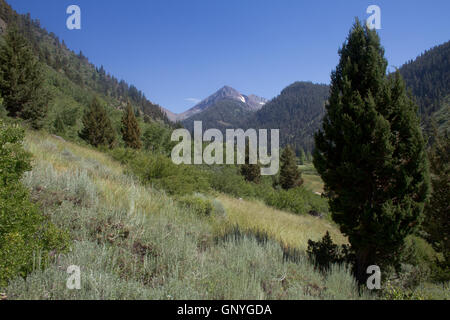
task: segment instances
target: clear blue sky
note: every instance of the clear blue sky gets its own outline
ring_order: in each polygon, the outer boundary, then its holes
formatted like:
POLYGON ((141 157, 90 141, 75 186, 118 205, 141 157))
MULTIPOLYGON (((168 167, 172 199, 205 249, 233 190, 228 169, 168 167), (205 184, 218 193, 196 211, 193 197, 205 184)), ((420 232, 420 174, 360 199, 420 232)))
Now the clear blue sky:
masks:
POLYGON ((331 70, 335 68, 338 61, 337 51, 344 41, 356 16, 365 20, 369 15, 365 13, 368 6, 374 4, 380 6, 382 15, 382 28, 379 32, 390 66, 399 66, 418 55, 423 51, 450 39, 450 0, 407 1, 403 0, 339 0, 126 0, 6 0, 20 13, 30 12, 32 17, 40 19, 41 25, 64 40, 70 49, 83 52, 95 65, 104 65, 105 69, 115 76, 128 82, 144 92, 149 99, 175 112, 181 112, 195 105, 194 100, 205 98, 224 85, 230 85, 245 94, 255 94, 270 99, 278 95, 284 87, 299 80, 328 83, 331 70), (79 5, 82 11, 82 30, 69 31, 66 27, 66 8, 73 3, 79 5))

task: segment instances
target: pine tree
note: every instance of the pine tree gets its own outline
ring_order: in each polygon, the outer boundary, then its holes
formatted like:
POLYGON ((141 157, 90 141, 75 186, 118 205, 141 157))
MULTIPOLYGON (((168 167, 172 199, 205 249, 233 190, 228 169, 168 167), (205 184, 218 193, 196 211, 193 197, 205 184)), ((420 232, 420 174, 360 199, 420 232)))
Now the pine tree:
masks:
POLYGON ((331 96, 326 107, 327 113, 323 122, 323 128, 315 137, 316 145, 314 164, 325 183, 333 219, 340 225, 341 232, 347 236, 355 254, 354 274, 361 284, 367 280, 367 266, 396 264, 405 237, 413 232, 421 221, 424 204, 428 198, 429 186, 428 163, 426 158, 425 145, 417 115, 417 107, 406 93, 404 82, 398 73, 392 77, 386 77, 387 62, 377 32, 364 27, 357 20, 340 52, 340 62, 331 77, 331 96))
POLYGON ((307 159, 306 155, 303 148, 301 146, 300 151, 300 161, 301 165, 304 165, 307 159))
POLYGON ((258 184, 260 182, 261 176, 261 168, 259 164, 250 164, 249 149, 248 144, 246 144, 245 155, 245 164, 241 166, 240 170, 241 174, 245 179, 246 181, 251 182, 258 184))
POLYGON ((280 180, 280 184, 283 189, 288 190, 299 186, 303 184, 303 181, 301 177, 301 174, 297 166, 295 154, 291 146, 287 146, 283 151, 281 157, 280 180))
POLYGON ((124 112, 122 119, 122 126, 121 130, 124 142, 127 147, 135 149, 139 149, 142 147, 141 136, 141 132, 137 121, 131 105, 132 104, 128 103, 127 108, 124 112))
POLYGON ((441 270, 437 276, 439 281, 446 281, 450 280, 450 219, 449 215, 450 209, 450 138, 447 133, 443 136, 439 136, 436 127, 434 131, 435 137, 435 141, 429 155, 431 166, 432 180, 432 188, 433 190, 430 202, 425 208, 425 218, 423 227, 427 234, 427 239, 436 251, 443 255, 443 260, 437 263, 441 270))
POLYGON ((47 109, 50 96, 48 91, 44 87, 44 83, 43 72, 40 64, 37 59, 33 54, 26 39, 14 28, 10 27, 5 37, 4 45, 0 49, 0 92, 2 92, 4 101, 4 106, 10 117, 19 117, 30 122, 33 128, 38 129, 43 126, 43 120, 47 113, 47 109))
POLYGON ((115 141, 115 135, 109 118, 105 109, 101 104, 99 100, 95 97, 91 103, 89 107, 85 112, 82 120, 84 127, 79 135, 83 140, 96 147, 101 146, 107 146, 112 147, 115 141))

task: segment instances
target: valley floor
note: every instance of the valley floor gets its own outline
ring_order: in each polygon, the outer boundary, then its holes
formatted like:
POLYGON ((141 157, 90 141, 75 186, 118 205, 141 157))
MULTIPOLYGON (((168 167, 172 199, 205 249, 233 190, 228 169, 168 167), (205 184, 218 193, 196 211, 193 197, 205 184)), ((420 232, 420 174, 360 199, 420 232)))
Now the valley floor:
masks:
POLYGON ((42 204, 42 209, 56 225, 69 231, 73 243, 69 251, 56 257, 51 265, 42 270, 38 268, 25 279, 14 279, 6 289, 7 299, 264 299, 369 299, 378 297, 368 292, 359 295, 355 281, 347 268, 335 266, 327 276, 317 272, 304 255, 308 239, 319 240, 328 229, 336 242, 345 244, 346 240, 330 222, 313 217, 294 215, 269 208, 262 203, 235 199, 219 194, 217 198, 226 210, 221 216, 201 217, 180 206, 164 193, 141 185, 124 172, 124 168, 107 155, 90 148, 79 146, 45 134, 33 132, 26 137, 26 148, 34 154, 33 171, 27 174, 23 182, 32 189, 33 199, 42 204), (81 290, 70 290, 65 287, 68 279, 67 268, 73 264, 81 268, 81 290), (288 246, 297 253, 291 256, 285 252, 288 246))

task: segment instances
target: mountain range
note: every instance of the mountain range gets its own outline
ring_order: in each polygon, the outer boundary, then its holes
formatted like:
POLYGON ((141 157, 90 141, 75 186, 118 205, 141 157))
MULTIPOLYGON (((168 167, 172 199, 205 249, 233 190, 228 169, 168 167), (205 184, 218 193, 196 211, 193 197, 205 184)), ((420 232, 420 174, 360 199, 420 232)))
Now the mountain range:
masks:
MULTIPOLYGON (((226 86, 197 105, 197 106, 178 116, 185 128, 193 130, 193 121, 202 121, 204 130, 212 128, 216 128, 223 131, 229 128, 280 129, 281 145, 291 144, 299 155, 300 151, 311 152, 314 148, 314 133, 320 129, 325 111, 325 106, 329 93, 329 86, 324 84, 316 84, 309 82, 296 82, 287 87, 276 97, 270 101, 254 96, 246 97, 233 88, 226 86), (254 103, 250 105, 249 101, 254 97, 254 103)), ((450 127, 450 41, 426 51, 414 60, 408 61, 399 70, 418 105, 420 114, 427 134, 431 134, 427 129, 431 122, 435 122, 441 131, 448 131, 450 127)))

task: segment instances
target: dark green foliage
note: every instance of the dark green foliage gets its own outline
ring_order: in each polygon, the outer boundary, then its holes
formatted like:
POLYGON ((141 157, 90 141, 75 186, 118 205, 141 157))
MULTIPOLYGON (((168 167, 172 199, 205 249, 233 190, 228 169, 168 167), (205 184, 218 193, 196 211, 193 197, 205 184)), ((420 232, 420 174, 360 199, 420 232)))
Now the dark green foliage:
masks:
POLYGON ((172 150, 175 145, 175 143, 171 141, 172 130, 160 123, 155 122, 153 123, 149 123, 143 134, 143 139, 144 148, 149 151, 156 153, 160 153, 169 156, 172 150))
POLYGON ((60 134, 64 135, 65 131, 65 126, 61 116, 59 115, 58 115, 55 120, 53 124, 54 133, 59 134, 60 134))
POLYGON ((122 119, 122 125, 121 129, 122 137, 125 143, 126 147, 136 149, 140 149, 142 146, 141 137, 141 133, 140 128, 132 108, 131 104, 128 104, 126 109, 124 112, 122 119))
POLYGON ((9 116, 14 117, 19 117, 30 122, 34 129, 40 129, 43 125, 43 120, 46 116, 49 98, 48 92, 44 87, 44 78, 40 64, 33 54, 25 38, 14 28, 10 27, 5 37, 5 43, 0 49, 0 90, 3 96, 4 104, 9 116))
POLYGON ((299 186, 303 184, 303 182, 296 160, 295 154, 291 147, 287 146, 283 151, 280 161, 281 161, 280 176, 280 184, 283 189, 288 190, 299 186))
POLYGON ((6 286, 8 281, 17 276, 25 277, 32 270, 37 257, 41 256, 43 267, 49 258, 48 253, 53 250, 63 250, 67 244, 67 236, 47 220, 39 211, 37 206, 31 202, 29 190, 24 187, 20 180, 25 172, 30 170, 30 155, 22 149, 22 142, 24 135, 24 131, 17 127, 9 127, 0 122, 0 271, 0 287, 6 286))
POLYGON ((291 145, 296 153, 299 154, 301 148, 305 151, 312 151, 314 148, 314 140, 313 135, 321 126, 321 122, 325 112, 325 103, 329 96, 329 86, 307 82, 296 82, 283 90, 280 95, 269 102, 260 110, 251 116, 247 121, 246 128, 263 129, 280 129, 280 142, 281 146, 291 145))
POLYGON ((330 268, 332 264, 338 264, 347 263, 352 260, 351 256, 350 247, 347 245, 343 245, 339 246, 333 243, 333 241, 328 231, 321 241, 316 242, 311 240, 308 241, 308 247, 307 252, 308 256, 313 262, 318 269, 323 272, 327 272, 330 268))
POLYGON ((340 52, 340 63, 332 74, 331 94, 323 124, 323 130, 316 135, 316 149, 314 163, 325 184, 334 221, 340 225, 341 232, 348 236, 350 244, 355 252, 355 275, 360 282, 366 282, 366 268, 371 265, 396 264, 405 237, 413 232, 421 221, 424 204, 427 200, 429 187, 428 163, 426 158, 425 145, 417 115, 417 107, 407 94, 404 83, 398 73, 389 79, 386 75, 387 64, 377 33, 362 26, 358 20, 352 29, 346 42, 340 52))
POLYGON ((441 137, 436 133, 435 143, 430 151, 429 155, 431 166, 432 196, 429 204, 427 204, 425 211, 425 217, 423 227, 427 234, 427 239, 437 252, 440 252, 443 256, 442 261, 438 261, 439 273, 437 277, 440 281, 446 281, 450 280, 450 138, 446 135, 441 137))
POLYGON ((245 164, 241 165, 240 170, 241 174, 245 179, 246 181, 256 183, 260 183, 261 177, 261 168, 259 164, 250 164, 250 160, 248 143, 246 143, 245 156, 245 164))
POLYGON ((3 100, 1 96, 1 93, 0 95, 0 118, 5 118, 7 115, 7 111, 5 109, 3 105, 3 100))
POLYGON ((410 61, 401 67, 399 70, 404 79, 408 87, 412 92, 419 106, 420 113, 425 116, 430 116, 441 108, 443 99, 450 94, 450 40, 425 52, 414 61, 410 61))
POLYGON ((95 147, 102 146, 107 146, 112 147, 115 141, 115 135, 112 127, 111 122, 107 114, 105 109, 97 98, 94 98, 90 105, 88 110, 86 110, 82 120, 84 127, 80 133, 80 137, 88 143, 95 147))

